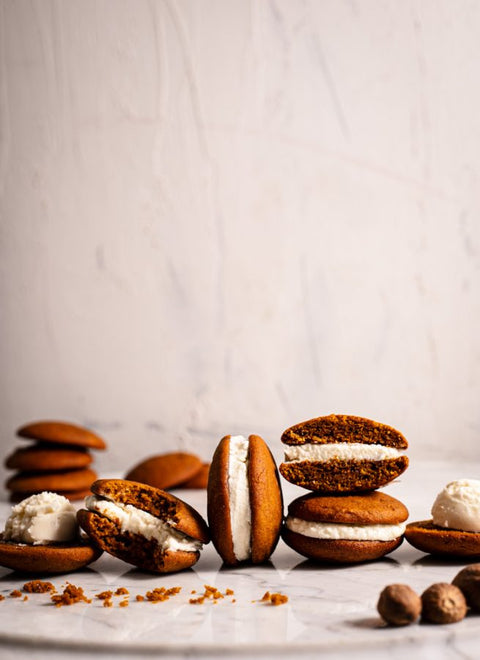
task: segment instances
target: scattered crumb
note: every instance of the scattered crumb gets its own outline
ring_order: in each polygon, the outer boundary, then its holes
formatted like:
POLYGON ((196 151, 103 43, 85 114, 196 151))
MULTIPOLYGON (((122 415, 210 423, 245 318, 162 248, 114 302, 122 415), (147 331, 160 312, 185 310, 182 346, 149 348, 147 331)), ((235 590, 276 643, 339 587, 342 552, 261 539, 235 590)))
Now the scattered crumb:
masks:
POLYGON ((227 588, 225 592, 225 595, 234 595, 234 591, 231 589, 227 588))
POLYGON ((234 603, 236 602, 236 599, 234 598, 232 598, 231 602, 234 603))
POLYGON ((215 587, 208 585, 204 585, 205 590, 204 595, 207 598, 211 598, 215 600, 222 598, 224 598, 223 594, 215 587))
POLYGON ((88 599, 85 595, 82 587, 76 586, 67 582, 67 585, 61 595, 52 595, 51 598, 56 607, 60 607, 64 605, 71 605, 78 602, 82 602, 91 603, 91 599, 88 599))
POLYGON ((203 604, 204 600, 205 602, 205 597, 203 596, 201 596, 197 598, 190 598, 189 601, 190 604, 203 604))
POLYGON ((129 595, 129 590, 124 587, 119 587, 115 592, 116 597, 117 596, 122 595, 129 595))
POLYGON ((0 601, 1 601, 5 600, 5 596, 4 596, 0 594, 0 601))
POLYGON ((280 593, 271 593, 267 590, 260 601, 261 602, 270 602, 272 605, 277 606, 288 602, 288 596, 284 595, 280 593))
POLYGON ((108 598, 103 601, 103 607, 109 608, 113 606, 113 603, 111 599, 108 598))
POLYGON ((13 598, 19 598, 23 595, 22 594, 19 590, 14 590, 10 593, 10 597, 13 598))
POLYGON ((104 591, 96 595, 96 598, 102 600, 106 600, 111 599, 112 595, 113 597, 113 592, 110 590, 106 590, 108 591, 104 591))
POLYGON ((23 602, 28 601, 28 597, 26 594, 23 599, 23 602))
POLYGON ((145 600, 144 596, 139 594, 136 597, 136 601, 140 602, 145 600))
POLYGON ((198 592, 194 589, 189 593, 194 594, 195 594, 198 592))
POLYGON ((146 595, 147 600, 151 602, 162 602, 169 599, 172 596, 177 594, 181 591, 181 587, 174 587, 167 589, 164 587, 160 587, 147 592, 146 595))
POLYGON ((129 606, 129 602, 128 598, 121 601, 120 600, 119 606, 122 607, 127 607, 129 606))
POLYGON ((52 583, 50 582, 38 580, 31 580, 33 581, 26 582, 23 586, 23 591, 29 593, 46 593, 48 592, 55 593, 56 589, 52 583))

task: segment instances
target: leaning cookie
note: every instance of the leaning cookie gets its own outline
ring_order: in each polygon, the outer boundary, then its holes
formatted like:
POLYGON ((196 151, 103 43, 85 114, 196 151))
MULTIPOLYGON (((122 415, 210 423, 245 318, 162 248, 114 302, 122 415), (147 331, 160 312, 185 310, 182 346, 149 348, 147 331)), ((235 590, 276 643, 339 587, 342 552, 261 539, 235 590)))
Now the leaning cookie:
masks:
POLYGON ((52 574, 72 572, 84 567, 97 559, 103 553, 100 549, 81 537, 76 519, 76 511, 67 499, 55 493, 43 492, 28 497, 12 508, 11 514, 7 520, 4 532, 0 536, 0 565, 20 572, 36 574, 52 574))
POLYGON ((283 513, 283 503, 277 468, 271 453, 263 439, 255 435, 250 435, 248 439, 241 436, 226 436, 220 442, 214 454, 210 468, 207 492, 208 506, 208 518, 212 540, 218 552, 226 565, 236 565, 242 562, 263 563, 270 557, 278 542, 283 513))
POLYGON ((189 568, 197 562, 203 545, 209 542, 208 528, 202 517, 190 506, 171 494, 145 484, 119 479, 103 479, 93 483, 91 487, 93 495, 86 499, 86 509, 81 509, 77 515, 80 526, 97 546, 108 553, 142 569, 157 573, 167 573, 189 568))
POLYGON ((294 500, 288 507, 288 515, 282 531, 282 538, 289 546, 303 556, 318 561, 332 563, 355 563, 377 559, 393 551, 402 543, 408 511, 400 501, 383 493, 372 492, 365 495, 323 496, 312 493, 294 500))
POLYGON ((183 487, 184 483, 193 478, 202 470, 202 462, 196 455, 185 452, 173 452, 163 454, 155 455, 143 460, 127 472, 125 479, 142 483, 164 490, 177 487, 183 487))
POLYGON ((432 519, 413 522, 407 525, 405 536, 408 542, 416 548, 427 553, 446 557, 474 559, 480 558, 480 480, 462 479, 451 482, 438 494, 431 509, 432 519))
POLYGON ((400 452, 408 447, 408 443, 401 433, 389 426, 364 418, 345 415, 331 415, 317 418, 295 425, 284 432, 281 439, 285 446, 285 459, 279 468, 281 475, 290 482, 310 490, 327 494, 364 492, 374 490, 387 484, 404 472, 408 465, 408 458, 400 452))

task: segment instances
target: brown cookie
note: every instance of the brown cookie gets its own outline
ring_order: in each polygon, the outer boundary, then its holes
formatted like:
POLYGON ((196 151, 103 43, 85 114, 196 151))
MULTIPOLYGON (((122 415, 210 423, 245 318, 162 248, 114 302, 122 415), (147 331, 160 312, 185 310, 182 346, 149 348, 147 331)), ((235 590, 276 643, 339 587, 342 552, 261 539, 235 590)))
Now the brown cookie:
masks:
POLYGON ((456 530, 442 527, 434 525, 432 520, 414 521, 406 526, 405 537, 409 543, 418 549, 426 553, 447 557, 457 558, 476 559, 480 559, 480 533, 456 530))
POLYGON ((106 444, 104 440, 90 430, 74 424, 58 421, 38 421, 23 426, 17 430, 17 436, 23 438, 36 440, 41 442, 45 442, 64 445, 71 445, 101 450, 106 449, 106 444))
POLYGON ((108 553, 142 569, 158 573, 168 573, 188 568, 197 562, 200 555, 201 545, 208 543, 210 539, 207 525, 197 511, 174 495, 142 483, 124 480, 104 480, 94 482, 91 488, 94 496, 86 501, 87 509, 82 509, 77 513, 79 524, 97 546, 108 553), (141 520, 145 513, 148 517, 148 528, 140 526, 134 522, 141 520), (155 525, 158 536, 150 536, 150 531, 155 525))
POLYGON ((47 545, 34 545, 20 544, 2 540, 0 534, 0 565, 22 573, 45 574, 68 573, 82 568, 99 558, 103 551, 86 541, 79 541, 75 543, 63 543, 47 545))
POLYGON ((225 436, 220 442, 213 457, 210 469, 207 494, 208 500, 208 517, 212 539, 217 551, 226 565, 236 565, 243 561, 259 564, 268 560, 278 541, 283 514, 283 500, 276 465, 271 453, 263 439, 255 435, 250 435, 248 439, 240 437, 225 436), (245 461, 246 471, 239 473, 230 467, 231 452, 237 452, 236 444, 239 439, 243 445, 244 455, 240 462, 245 461), (244 520, 242 514, 232 514, 234 503, 242 498, 246 515, 244 520))
POLYGON ((92 470, 88 468, 84 469, 46 473, 37 473, 23 472, 17 473, 7 480, 6 485, 7 490, 17 493, 32 493, 45 491, 58 492, 73 492, 88 489, 98 475, 92 470))
POLYGON ((192 454, 183 452, 173 452, 164 454, 156 455, 142 461, 133 468, 127 472, 125 479, 131 481, 142 483, 164 490, 177 487, 195 476, 202 468, 202 462, 198 457, 192 454))
POLYGON ((364 418, 345 415, 330 415, 317 418, 295 425, 284 432, 281 439, 285 445, 285 459, 279 468, 281 475, 290 482, 310 490, 326 494, 367 492, 382 487, 400 475, 408 466, 408 458, 399 452, 408 447, 408 443, 401 433, 389 426, 364 418))
POLYGON ((9 455, 5 461, 5 468, 31 472, 50 472, 60 470, 77 469, 86 467, 92 463, 92 455, 83 449, 71 449, 55 448, 50 448, 54 445, 48 445, 48 449, 45 445, 39 444, 26 448, 17 448, 13 453, 9 455))
POLYGON ((178 485, 179 488, 190 489, 206 489, 208 485, 208 481, 210 466, 209 462, 205 464, 203 464, 199 471, 192 477, 188 480, 178 485))
POLYGON ((311 494, 296 499, 288 506, 288 515, 282 531, 282 538, 289 546, 304 556, 317 561, 333 563, 353 563, 377 559, 391 552, 400 545, 403 539, 404 523, 408 516, 408 510, 401 502, 383 493, 371 492, 363 495, 339 496, 326 496, 311 494))

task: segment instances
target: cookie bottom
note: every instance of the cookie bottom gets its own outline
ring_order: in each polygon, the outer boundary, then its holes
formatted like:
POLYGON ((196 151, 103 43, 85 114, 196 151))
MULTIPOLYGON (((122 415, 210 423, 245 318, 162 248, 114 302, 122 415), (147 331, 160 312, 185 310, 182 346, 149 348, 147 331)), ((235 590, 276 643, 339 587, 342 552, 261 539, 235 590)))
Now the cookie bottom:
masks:
POLYGON ((192 566, 199 560, 200 552, 190 552, 181 550, 164 552, 154 539, 149 540, 140 535, 121 531, 116 523, 100 515, 81 509, 77 514, 79 524, 95 544, 104 551, 126 562, 144 570, 156 573, 170 573, 186 569, 192 566))
POLYGON ((408 457, 403 455, 397 458, 378 461, 368 460, 347 460, 333 459, 325 462, 317 461, 283 462, 279 467, 279 471, 286 480, 301 487, 324 494, 337 493, 351 493, 371 491, 386 485, 405 471, 408 466, 408 457))
POLYGON ((284 527, 282 531, 282 537, 286 544, 300 554, 312 560, 330 563, 358 563, 378 559, 391 552, 402 544, 403 536, 391 541, 365 541, 318 539, 301 535, 284 527))
POLYGON ((66 543, 51 545, 28 545, 0 540, 0 565, 20 572, 40 575, 47 574, 67 573, 83 568, 100 557, 102 550, 86 542, 79 542, 75 544, 66 543))
POLYGON ((444 528, 434 525, 432 520, 426 520, 409 523, 406 528, 405 537, 408 542, 416 548, 428 554, 456 557, 465 557, 471 559, 480 559, 480 533, 472 532, 466 532, 458 530, 444 528))

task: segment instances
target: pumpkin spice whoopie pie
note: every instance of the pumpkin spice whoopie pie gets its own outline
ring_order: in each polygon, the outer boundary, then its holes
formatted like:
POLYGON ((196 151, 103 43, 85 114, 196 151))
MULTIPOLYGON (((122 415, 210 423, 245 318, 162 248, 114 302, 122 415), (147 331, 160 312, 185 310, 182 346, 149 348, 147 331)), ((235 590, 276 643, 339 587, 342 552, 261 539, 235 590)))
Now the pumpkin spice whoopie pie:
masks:
POLYGON ((402 503, 394 498, 383 493, 372 492, 360 495, 336 495, 325 496, 311 493, 296 499, 288 506, 288 514, 282 532, 282 538, 290 547, 304 556, 317 561, 339 563, 353 563, 377 559, 393 551, 402 543, 408 511, 402 503))
POLYGON ((451 482, 439 493, 432 507, 432 519, 413 522, 407 525, 405 536, 408 542, 416 548, 424 552, 445 557, 476 559, 480 558, 480 480, 464 479, 451 482))
POLYGON ((208 518, 212 540, 224 563, 232 566, 244 562, 259 564, 268 560, 278 541, 283 515, 283 502, 278 473, 274 459, 264 440, 255 434, 248 437, 227 435, 221 440, 214 454, 210 468, 207 492, 208 504, 208 518))
POLYGON ((210 539, 207 526, 200 514, 187 504, 170 493, 138 482, 116 479, 103 479, 93 483, 91 487, 93 495, 86 499, 86 509, 81 509, 77 514, 80 526, 97 546, 108 553, 142 569, 158 573, 167 573, 189 568, 198 561, 203 544, 208 543, 210 539))
POLYGON ((313 419, 293 426, 284 432, 281 439, 285 446, 285 459, 279 468, 281 474, 288 481, 309 490, 324 493, 352 493, 372 491, 387 484, 401 474, 408 466, 408 458, 400 452, 408 447, 408 443, 401 433, 389 426, 364 418, 345 415, 331 415, 313 419))

